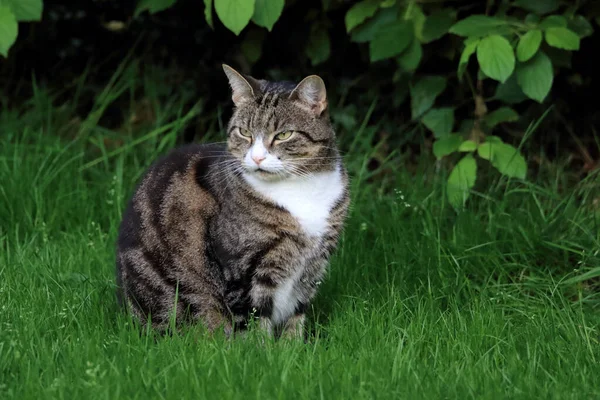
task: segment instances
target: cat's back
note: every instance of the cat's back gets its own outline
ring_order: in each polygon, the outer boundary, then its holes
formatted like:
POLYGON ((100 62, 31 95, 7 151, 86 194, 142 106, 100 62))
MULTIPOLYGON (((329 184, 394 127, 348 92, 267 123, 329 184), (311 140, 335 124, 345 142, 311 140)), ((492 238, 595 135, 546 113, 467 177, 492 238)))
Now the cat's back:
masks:
POLYGON ((214 212, 215 202, 212 183, 209 178, 211 169, 215 166, 223 165, 230 156, 223 144, 190 144, 175 149, 153 163, 144 174, 133 195, 123 216, 118 243, 121 248, 131 241, 139 242, 138 230, 150 227, 157 229, 163 224, 171 222, 178 217, 182 217, 184 212, 197 211, 206 216, 214 212))

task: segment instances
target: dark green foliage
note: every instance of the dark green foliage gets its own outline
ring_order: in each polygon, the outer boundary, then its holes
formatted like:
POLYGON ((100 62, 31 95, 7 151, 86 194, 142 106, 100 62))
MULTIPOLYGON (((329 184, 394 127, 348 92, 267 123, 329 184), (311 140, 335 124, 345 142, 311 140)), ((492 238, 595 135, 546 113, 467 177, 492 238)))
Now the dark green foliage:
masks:
MULTIPOLYGON (((153 58, 164 52, 166 63, 171 63, 171 55, 185 53, 195 61, 190 62, 202 87, 201 93, 211 99, 208 108, 217 113, 224 96, 214 93, 219 82, 215 80, 220 62, 229 61, 245 72, 275 79, 296 79, 310 72, 324 75, 332 94, 332 100, 367 107, 372 103, 379 129, 389 130, 408 121, 436 141, 452 134, 451 143, 469 141, 467 145, 448 154, 447 142, 435 147, 444 149, 444 164, 454 165, 465 151, 475 151, 475 162, 481 162, 477 148, 492 134, 502 136, 506 146, 522 147, 525 131, 532 118, 538 118, 556 99, 552 95, 559 79, 563 90, 589 85, 589 81, 573 68, 573 56, 595 32, 600 9, 592 0, 575 2, 552 0, 471 2, 396 0, 365 0, 359 1, 325 0, 304 1, 294 0, 141 0, 126 2, 107 0, 106 3, 121 4, 123 26, 103 15, 102 23, 108 30, 123 35, 128 30, 146 41, 146 29, 134 30, 146 21, 172 15, 162 26, 192 24, 198 31, 170 32, 171 37, 165 43, 150 50, 153 58), (194 6, 190 24, 188 8, 194 6)), ((41 0, 11 1, 4 2, 4 17, 0 8, 0 18, 7 19, 8 11, 24 21, 38 18, 41 11, 41 0), (37 14, 22 5, 36 3, 39 7, 37 14), (22 9, 29 10, 26 17, 22 9)), ((7 52, 16 34, 16 21, 0 27, 0 50, 7 52)), ((345 125, 354 116, 334 108, 333 112, 337 122, 345 125)), ((396 147, 415 139, 401 138, 398 131, 391 140, 396 147)), ((152 32, 157 43, 169 36, 152 32)), ((113 36, 99 41, 116 43, 121 38, 113 36)), ((515 176, 526 178, 529 164, 525 164, 525 172, 515 176)), ((61 0, 46 0, 46 4, 61 3, 61 0)), ((588 142, 595 143, 591 133, 588 142)))

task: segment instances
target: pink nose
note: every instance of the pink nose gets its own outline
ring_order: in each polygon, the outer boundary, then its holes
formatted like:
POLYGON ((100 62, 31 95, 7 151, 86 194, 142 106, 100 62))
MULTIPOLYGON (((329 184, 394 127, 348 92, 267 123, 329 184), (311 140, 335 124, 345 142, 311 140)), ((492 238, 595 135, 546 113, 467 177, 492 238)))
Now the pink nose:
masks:
POLYGON ((263 155, 253 155, 252 158, 254 162, 258 165, 260 165, 261 162, 265 160, 266 157, 263 155))

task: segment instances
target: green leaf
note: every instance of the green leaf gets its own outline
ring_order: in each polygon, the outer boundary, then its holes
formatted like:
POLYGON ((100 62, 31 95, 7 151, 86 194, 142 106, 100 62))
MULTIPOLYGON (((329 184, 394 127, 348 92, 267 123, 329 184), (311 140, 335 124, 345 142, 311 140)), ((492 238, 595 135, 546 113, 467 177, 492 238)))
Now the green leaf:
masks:
POLYGON ((516 73, 513 73, 506 82, 500 83, 497 87, 494 95, 494 99, 510 104, 516 104, 528 99, 528 98, 523 92, 521 88, 518 83, 516 73))
POLYGON ((305 50, 306 54, 310 59, 313 66, 317 65, 325 61, 329 58, 331 50, 330 38, 326 29, 321 25, 313 25, 309 37, 306 49, 305 50))
POLYGON ((408 18, 411 20, 414 26, 414 34, 417 39, 422 42, 424 41, 423 33, 424 27, 426 20, 426 16, 420 6, 414 3, 409 7, 409 11, 408 15, 405 15, 405 19, 408 18))
POLYGON ((482 71, 491 78, 504 83, 512 73, 515 66, 515 57, 513 49, 507 39, 498 35, 492 35, 482 39, 477 47, 477 58, 482 71))
POLYGON ((551 15, 547 17, 539 24, 539 29, 545 30, 552 27, 567 27, 568 23, 566 18, 564 16, 560 15, 551 15))
POLYGON ((423 115, 421 121, 427 128, 433 132, 435 137, 438 138, 449 135, 452 131, 454 123, 454 109, 450 107, 445 107, 443 108, 433 108, 423 115))
POLYGON ((459 63, 458 70, 457 74, 460 81, 462 81, 462 76, 463 76, 471 56, 475 52, 480 41, 478 40, 471 40, 467 39, 465 42, 465 47, 461 55, 459 63))
POLYGON ((471 154, 468 154, 460 160, 452 170, 448 179, 447 190, 447 194, 450 204, 456 208, 459 208, 463 206, 470 195, 469 190, 475 185, 477 170, 477 166, 476 161, 471 154))
POLYGON ((383 26, 397 20, 398 11, 398 7, 393 7, 389 8, 381 9, 375 14, 375 16, 356 28, 352 30, 351 41, 359 43, 368 42, 372 40, 379 29, 383 26))
POLYGON ((578 34, 579 38, 584 38, 590 36, 595 32, 590 22, 586 18, 581 15, 576 15, 568 21, 568 28, 578 34))
POLYGON ((243 40, 240 46, 241 50, 245 57, 251 65, 255 63, 260 59, 262 52, 262 48, 266 34, 266 32, 259 28, 255 28, 248 31, 243 40))
POLYGON ((348 33, 354 28, 359 25, 367 19, 373 17, 379 7, 379 0, 364 0, 352 6, 345 15, 345 19, 346 29, 348 33))
POLYGON ((476 150, 478 146, 476 142, 472 140, 464 140, 466 141, 462 142, 458 149, 459 152, 472 152, 476 150))
POLYGON ((247 26, 254 13, 255 0, 214 0, 215 9, 218 16, 222 23, 232 32, 237 35, 247 26))
POLYGON ((370 58, 371 62, 374 62, 389 58, 400 54, 403 50, 407 48, 413 37, 413 28, 412 23, 400 20, 381 27, 377 32, 370 44, 370 58))
POLYGON ((438 39, 445 35, 456 20, 451 10, 440 10, 434 12, 425 19, 422 32, 422 43, 428 43, 438 39))
POLYGON ((452 134, 447 136, 442 137, 436 140, 433 145, 433 152, 436 158, 440 159, 444 157, 457 151, 459 148, 463 140, 461 136, 457 134, 452 134))
POLYGON ((548 94, 552 86, 553 80, 553 73, 552 64, 545 52, 539 51, 533 58, 526 62, 521 64, 517 68, 517 80, 519 85, 525 94, 530 98, 542 103, 545 98, 548 94))
POLYGON ((0 55, 3 55, 4 57, 8 57, 8 52, 16 40, 18 33, 18 24, 16 19, 10 8, 6 6, 0 6, 0 55))
POLYGON ((566 28, 562 27, 550 27, 545 32, 545 37, 546 41, 549 45, 560 49, 569 50, 579 50, 580 44, 580 39, 578 35, 572 31, 566 28))
POLYGON ((513 4, 514 6, 539 14, 544 14, 556 11, 560 5, 560 0, 516 0, 513 4))
POLYGON ((422 57, 422 47, 419 41, 414 37, 410 45, 400 55, 397 60, 400 67, 405 71, 409 71, 411 72, 417 69, 422 57))
POLYGON ((518 121, 519 117, 518 113, 511 108, 504 106, 486 115, 483 119, 486 125, 489 129, 493 129, 497 124, 505 122, 511 122, 518 121))
POLYGON ((525 179, 527 170, 527 165, 525 160, 516 148, 508 144, 500 142, 485 142, 478 147, 478 153, 480 157, 490 161, 494 167, 496 167, 500 173, 506 176, 513 177, 521 179, 525 179))
POLYGON ((538 50, 540 46, 542 39, 542 32, 536 29, 528 32, 520 38, 516 51, 517 59, 522 62, 526 61, 533 57, 538 50))
POLYGON ((572 52, 570 51, 557 48, 549 46, 547 46, 544 50, 546 54, 550 59, 554 67, 561 68, 572 68, 572 52))
POLYGON ((503 28, 507 27, 507 22, 499 18, 482 15, 472 15, 456 23, 450 28, 449 32, 461 36, 471 37, 474 36, 484 36, 495 33, 499 33, 499 28, 503 28))
POLYGON ((147 10, 150 14, 154 14, 162 11, 173 6, 177 0, 141 0, 138 4, 134 12, 134 16, 138 16, 143 12, 147 10))
POLYGON ((539 24, 541 19, 539 15, 532 13, 528 14, 527 14, 525 18, 525 23, 528 24, 539 24))
POLYGON ((252 21, 257 25, 265 28, 269 31, 271 31, 274 25, 281 15, 284 7, 285 0, 255 0, 254 15, 253 13, 252 21))
POLYGON ((430 76, 419 79, 410 89, 411 99, 411 109, 412 119, 416 120, 422 116, 427 111, 431 108, 437 97, 442 93, 446 86, 446 78, 439 76, 430 76))
POLYGON ((43 4, 42 0, 0 0, 0 5, 4 5, 9 7, 15 17, 16 21, 40 21, 42 16, 43 8, 43 4))
POLYGON ((204 12, 206 23, 213 29, 214 29, 212 13, 212 4, 213 0, 204 0, 205 8, 204 12))
POLYGON ((492 145, 496 146, 497 142, 486 142, 479 145, 477 151, 478 149, 478 156, 486 160, 491 160, 493 155, 492 152, 492 145))

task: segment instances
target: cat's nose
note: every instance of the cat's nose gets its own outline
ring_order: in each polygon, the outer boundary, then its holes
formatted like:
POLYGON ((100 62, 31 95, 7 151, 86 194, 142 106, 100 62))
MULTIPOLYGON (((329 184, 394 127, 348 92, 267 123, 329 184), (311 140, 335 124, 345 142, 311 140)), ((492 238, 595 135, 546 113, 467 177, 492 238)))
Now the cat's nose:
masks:
POLYGON ((258 165, 260 165, 262 161, 264 161, 266 157, 265 155, 252 155, 252 160, 258 165))

